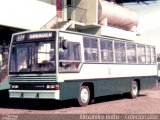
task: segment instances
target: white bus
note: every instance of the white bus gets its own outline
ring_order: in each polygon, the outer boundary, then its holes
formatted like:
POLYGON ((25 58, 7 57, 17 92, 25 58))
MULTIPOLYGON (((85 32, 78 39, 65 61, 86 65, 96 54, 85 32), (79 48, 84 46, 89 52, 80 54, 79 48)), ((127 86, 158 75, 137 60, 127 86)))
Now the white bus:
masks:
POLYGON ((133 99, 138 96, 140 90, 148 89, 152 88, 156 85, 157 75, 156 54, 155 47, 153 46, 135 43, 130 40, 115 38, 111 37, 97 36, 75 32, 68 31, 54 30, 44 30, 42 31, 32 31, 17 33, 12 36, 11 44, 10 48, 9 75, 10 83, 9 98, 46 99, 66 100, 69 99, 77 99, 80 106, 85 106, 94 100, 95 97, 116 94, 128 93, 133 99))

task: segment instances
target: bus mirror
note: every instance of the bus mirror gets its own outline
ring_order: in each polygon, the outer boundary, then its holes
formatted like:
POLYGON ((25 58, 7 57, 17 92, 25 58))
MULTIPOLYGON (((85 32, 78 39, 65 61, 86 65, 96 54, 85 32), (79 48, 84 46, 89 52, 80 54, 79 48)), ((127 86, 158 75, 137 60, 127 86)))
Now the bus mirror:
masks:
POLYGON ((62 47, 63 49, 67 49, 68 44, 67 46, 67 40, 64 39, 62 42, 62 47))
POLYGON ((15 52, 15 45, 12 45, 12 51, 15 52))

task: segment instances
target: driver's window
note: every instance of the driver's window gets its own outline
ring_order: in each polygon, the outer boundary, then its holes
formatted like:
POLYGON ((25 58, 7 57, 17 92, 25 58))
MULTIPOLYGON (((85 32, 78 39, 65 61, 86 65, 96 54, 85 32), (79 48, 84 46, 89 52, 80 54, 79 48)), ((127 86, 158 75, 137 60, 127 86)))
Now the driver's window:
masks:
POLYGON ((60 41, 59 52, 59 70, 60 72, 71 71, 77 71, 79 67, 81 61, 80 54, 80 43, 76 42, 73 42, 67 41, 67 44, 65 40, 65 42, 60 41), (63 45, 64 44, 66 45, 63 45))

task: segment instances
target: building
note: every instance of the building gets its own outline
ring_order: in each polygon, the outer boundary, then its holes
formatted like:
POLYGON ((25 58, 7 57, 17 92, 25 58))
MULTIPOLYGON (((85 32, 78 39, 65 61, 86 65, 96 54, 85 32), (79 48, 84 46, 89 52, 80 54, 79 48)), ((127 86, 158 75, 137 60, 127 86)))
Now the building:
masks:
POLYGON ((5 83, 4 80, 8 78, 7 77, 8 71, 7 73, 8 65, 8 58, 9 46, 12 34, 18 32, 26 30, 30 30, 39 29, 43 27, 49 21, 54 17, 56 16, 56 6, 53 4, 48 4, 48 3, 36 0, 28 1, 30 0, 12 0, 14 1, 7 0, 3 0, 1 1, 0 2, 0 17, 1 15, 0 24, 0 90, 9 88, 9 86, 6 81, 5 83))

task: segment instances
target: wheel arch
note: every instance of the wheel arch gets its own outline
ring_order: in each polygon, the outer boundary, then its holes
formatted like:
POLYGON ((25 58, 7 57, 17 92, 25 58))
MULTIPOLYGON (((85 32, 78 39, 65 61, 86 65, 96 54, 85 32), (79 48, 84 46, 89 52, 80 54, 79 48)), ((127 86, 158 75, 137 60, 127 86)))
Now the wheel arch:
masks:
POLYGON ((136 81, 138 85, 138 90, 142 90, 141 89, 140 79, 135 79, 132 81, 136 81))
POLYGON ((94 99, 94 83, 92 82, 84 82, 80 85, 83 86, 88 86, 89 87, 91 100, 94 99))

